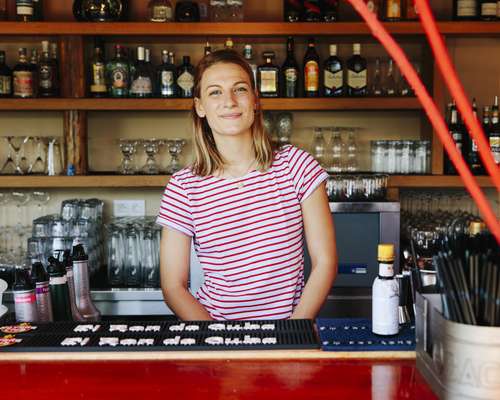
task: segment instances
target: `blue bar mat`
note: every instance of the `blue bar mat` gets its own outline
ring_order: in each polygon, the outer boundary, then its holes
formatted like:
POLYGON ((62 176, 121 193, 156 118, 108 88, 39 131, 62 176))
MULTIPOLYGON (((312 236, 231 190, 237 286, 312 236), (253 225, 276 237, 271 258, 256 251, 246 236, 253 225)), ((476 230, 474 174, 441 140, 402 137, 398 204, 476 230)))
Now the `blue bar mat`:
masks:
POLYGON ((325 351, 415 351, 415 325, 410 325, 401 328, 399 334, 392 336, 380 336, 373 333, 370 319, 349 318, 345 319, 333 318, 318 318, 316 321, 322 349, 325 351))

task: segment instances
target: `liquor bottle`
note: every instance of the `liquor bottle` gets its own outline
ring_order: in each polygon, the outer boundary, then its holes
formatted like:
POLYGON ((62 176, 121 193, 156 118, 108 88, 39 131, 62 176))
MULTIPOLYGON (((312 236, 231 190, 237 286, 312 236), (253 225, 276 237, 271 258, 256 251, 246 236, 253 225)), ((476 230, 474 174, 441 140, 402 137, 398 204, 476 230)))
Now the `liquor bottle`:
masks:
POLYGON ((82 5, 83 14, 88 21, 93 22, 115 22, 121 20, 126 14, 126 1, 118 0, 83 0, 82 5))
POLYGON ((77 21, 81 22, 86 21, 86 18, 84 14, 83 5, 83 0, 74 0, 73 2, 72 11, 73 15, 76 20, 77 21))
POLYGON ((338 21, 338 17, 339 1, 337 0, 321 0, 320 3, 321 17, 323 21, 328 22, 333 22, 338 21))
POLYGON ((49 265, 48 263, 47 271, 49 275, 49 284, 51 299, 53 310, 54 321, 71 321, 72 319, 71 307, 69 291, 67 280, 66 271, 63 265, 55 258, 51 256, 48 259, 49 265))
POLYGON ((50 57, 52 61, 53 69, 53 74, 54 78, 53 83, 53 87, 54 95, 57 96, 59 95, 60 87, 60 73, 59 75, 60 70, 58 58, 58 47, 57 43, 51 41, 50 46, 50 57))
POLYGON ((15 279, 12 289, 14 300, 15 313, 17 322, 34 322, 38 321, 38 313, 36 301, 36 295, 35 286, 28 274, 28 271, 23 268, 16 268, 14 273, 15 279))
POLYGON ((65 268, 68 287, 70 303, 72 318, 75 321, 85 321, 85 319, 79 310, 76 304, 75 287, 74 283, 73 264, 71 256, 71 250, 64 250, 62 262, 65 268))
POLYGON ((145 48, 142 46, 137 46, 137 62, 134 70, 134 74, 132 75, 130 89, 129 93, 130 97, 140 98, 147 97, 152 97, 152 82, 149 69, 145 60, 145 48))
POLYGON ((103 49, 99 46, 95 46, 94 53, 91 63, 90 70, 90 95, 95 98, 106 97, 107 93, 107 89, 105 75, 105 64, 103 56, 103 49))
POLYGON ((383 19, 387 21, 400 21, 402 17, 402 0, 385 0, 385 4, 383 16, 384 17, 383 19))
POLYGON ((491 109, 491 117, 489 135, 489 142, 492 154, 498 167, 500 164, 500 130, 499 109, 499 105, 498 96, 495 96, 494 103, 491 109))
POLYGON ((205 46, 204 49, 204 56, 206 56, 212 52, 211 46, 210 45, 208 41, 207 41, 205 46))
POLYGON ((233 49, 234 45, 234 42, 233 41, 230 37, 226 39, 224 46, 225 49, 233 49))
POLYGON ((281 70, 282 96, 288 98, 294 98, 298 97, 299 81, 299 70, 298 65, 295 59, 294 50, 294 41, 292 37, 288 37, 287 42, 287 56, 281 70))
POLYGON ((106 71, 108 86, 108 93, 110 97, 121 98, 128 96, 130 76, 130 68, 129 63, 124 54, 124 48, 120 45, 115 45, 115 57, 106 64, 106 71))
POLYGON ((279 67, 273 64, 273 59, 275 56, 275 52, 264 52, 263 56, 265 63, 257 68, 257 84, 258 90, 260 97, 278 97, 279 93, 279 67))
POLYGON ((34 7, 33 0, 16 0, 16 19, 17 21, 26 22, 30 22, 34 20, 34 7))
POLYGON ((176 68, 174 64, 170 62, 169 52, 166 50, 162 50, 161 55, 162 63, 157 67, 156 76, 156 80, 157 96, 164 98, 172 98, 177 96, 176 79, 176 68))
MULTIPOLYGON (((458 112, 455 103, 453 103, 450 108, 449 117, 449 130, 454 140, 456 146, 459 151, 463 155, 464 146, 463 145, 463 130, 459 123, 458 116, 458 112)), ((457 171, 455 167, 447 153, 444 153, 444 173, 447 175, 456 175, 457 171)))
POLYGON ((485 106, 483 107, 482 120, 482 124, 483 130, 485 134, 489 141, 490 123, 490 108, 489 106, 485 106))
POLYGON ((42 41, 42 57, 38 66, 38 92, 39 96, 44 97, 55 97, 55 90, 54 92, 55 84, 54 67, 53 62, 49 55, 49 41, 42 41))
POLYGON ((38 67, 39 58, 37 49, 33 48, 31 51, 30 63, 29 64, 32 70, 33 84, 33 97, 38 97, 39 80, 38 67))
POLYGON ((200 22, 200 16, 198 4, 194 1, 178 0, 175 7, 175 21, 180 22, 200 22))
POLYGON ((453 5, 453 20, 478 20, 478 0, 454 0, 453 5))
POLYGON ((405 16, 405 20, 410 20, 410 21, 419 19, 419 12, 416 3, 412 0, 407 0, 406 3, 406 7, 404 8, 405 16))
POLYGON ((324 72, 323 87, 324 97, 338 97, 344 95, 344 79, 343 64, 341 60, 337 55, 337 45, 331 44, 329 47, 330 53, 330 57, 325 61, 323 70, 324 72))
POLYGON ((304 0, 303 3, 303 15, 302 20, 308 22, 317 22, 321 21, 321 14, 320 1, 318 0, 304 0))
POLYGON ((369 94, 372 96, 382 96, 383 92, 381 70, 380 63, 380 59, 377 57, 375 60, 375 64, 372 79, 370 86, 369 94))
POLYGON ((0 50, 0 98, 5 97, 10 97, 12 94, 12 72, 10 68, 6 64, 5 50, 0 50))
MULTIPOLYGON (((471 170, 474 175, 480 175, 484 174, 484 170, 481 158, 476 143, 470 134, 465 136, 466 142, 465 150, 467 158, 466 159, 471 170)), ((474 116, 477 120, 477 105, 475 97, 472 103, 472 108, 474 116)))
POLYGON ((319 97, 320 79, 320 73, 319 69, 320 61, 318 53, 316 52, 315 43, 313 38, 308 38, 308 47, 304 57, 303 65, 304 81, 304 93, 305 97, 319 97))
POLYGON ((182 65, 178 68, 177 81, 177 85, 179 89, 179 97, 184 98, 188 98, 193 97, 194 81, 194 67, 191 65, 189 56, 183 56, 183 61, 182 65))
POLYGON ((152 22, 172 22, 173 18, 172 4, 171 4, 170 0, 150 0, 148 4, 149 16, 149 20, 152 22))
POLYGON ((301 20, 301 17, 303 13, 303 6, 302 1, 298 0, 284 0, 284 21, 287 22, 297 22, 301 20))
POLYGON ((390 244, 378 244, 378 255, 379 269, 378 276, 375 278, 372 289, 372 332, 379 335, 396 335, 399 331, 399 315, 398 311, 399 305, 399 286, 397 281, 394 277, 394 245, 390 244))
POLYGON ((364 0, 369 10, 377 16, 381 15, 380 14, 381 8, 380 6, 381 0, 364 0))
POLYGON ((248 44, 245 44, 244 47, 243 55, 245 59, 249 65, 251 69, 253 74, 254 84, 257 85, 257 66, 253 59, 253 52, 252 45, 248 44))
POLYGON ((353 56, 347 60, 347 92, 348 96, 366 96, 367 92, 367 63, 366 59, 361 56, 361 45, 357 43, 353 45, 353 56))
POLYGON ((0 3, 0 21, 3 21, 8 19, 7 10, 7 1, 5 0, 1 0, 0 3))
POLYGON ((88 263, 88 256, 85 252, 84 248, 82 244, 78 244, 73 247, 71 257, 73 265, 72 266, 74 282, 75 297, 77 309, 86 321, 100 321, 100 313, 97 309, 92 301, 90 294, 88 263))
POLYGON ((481 0, 480 3, 480 16, 481 20, 490 21, 495 21, 497 18, 497 1, 495 0, 481 0))
POLYGON ((35 262, 32 266, 32 272, 31 276, 32 280, 35 284, 36 288, 36 300, 38 316, 38 322, 53 322, 53 316, 52 305, 50 295, 49 280, 49 276, 41 262, 35 262))
POLYGON ((29 98, 34 96, 34 92, 33 71, 27 60, 27 54, 26 48, 19 48, 19 59, 18 64, 14 67, 13 72, 13 96, 23 98, 29 98))
POLYGON ((43 19, 43 0, 33 0, 33 21, 42 21, 43 19))
POLYGON ((384 90, 384 95, 387 96, 395 96, 396 94, 396 82, 395 77, 393 60, 389 59, 387 67, 387 72, 385 77, 384 90))

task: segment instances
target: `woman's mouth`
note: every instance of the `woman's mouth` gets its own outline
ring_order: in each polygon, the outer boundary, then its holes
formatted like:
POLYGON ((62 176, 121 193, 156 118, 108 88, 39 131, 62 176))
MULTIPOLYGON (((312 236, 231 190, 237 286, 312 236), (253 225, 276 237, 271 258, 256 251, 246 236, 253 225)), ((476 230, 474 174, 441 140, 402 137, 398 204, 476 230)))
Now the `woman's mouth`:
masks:
POLYGON ((229 113, 231 114, 227 114, 221 115, 221 118, 228 119, 236 119, 240 117, 241 117, 242 113, 229 113))

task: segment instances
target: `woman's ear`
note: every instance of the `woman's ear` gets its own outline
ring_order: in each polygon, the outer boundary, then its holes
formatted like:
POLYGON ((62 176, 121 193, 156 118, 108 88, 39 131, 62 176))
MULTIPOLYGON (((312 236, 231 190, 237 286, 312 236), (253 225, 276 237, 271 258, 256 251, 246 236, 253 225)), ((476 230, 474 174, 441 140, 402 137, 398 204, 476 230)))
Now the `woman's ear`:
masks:
POLYGON ((195 97, 194 100, 195 109, 198 116, 198 117, 203 118, 206 116, 205 110, 204 109, 199 98, 195 97))

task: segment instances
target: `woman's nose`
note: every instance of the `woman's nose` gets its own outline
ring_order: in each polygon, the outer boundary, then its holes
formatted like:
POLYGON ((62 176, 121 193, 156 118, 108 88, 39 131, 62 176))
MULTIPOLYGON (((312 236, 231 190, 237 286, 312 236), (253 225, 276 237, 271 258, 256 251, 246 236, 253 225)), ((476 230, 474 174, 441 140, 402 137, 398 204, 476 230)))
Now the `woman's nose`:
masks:
POLYGON ((229 91, 225 93, 224 98, 224 106, 227 107, 232 107, 236 105, 236 98, 234 93, 232 92, 234 91, 229 91))

